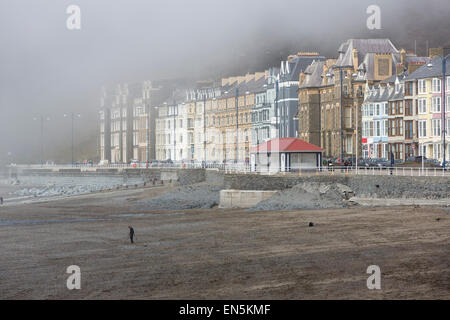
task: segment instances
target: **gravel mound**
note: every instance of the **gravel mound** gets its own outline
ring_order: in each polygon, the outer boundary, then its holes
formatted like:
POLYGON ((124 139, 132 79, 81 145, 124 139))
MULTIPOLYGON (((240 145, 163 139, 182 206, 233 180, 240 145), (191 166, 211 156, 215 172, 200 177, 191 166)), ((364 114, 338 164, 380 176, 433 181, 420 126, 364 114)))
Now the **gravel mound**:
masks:
POLYGON ((270 198, 260 202, 255 206, 249 209, 251 211, 274 210, 314 209, 337 208, 342 208, 350 206, 347 201, 353 194, 352 190, 347 186, 337 183, 330 184, 317 182, 306 182, 298 184, 291 188, 279 192, 270 198))
POLYGON ((183 186, 177 188, 152 199, 140 201, 139 203, 145 207, 145 209, 156 210, 179 210, 200 208, 201 209, 211 208, 219 204, 220 196, 220 190, 224 187, 219 184, 213 184, 201 183, 198 184, 183 186))

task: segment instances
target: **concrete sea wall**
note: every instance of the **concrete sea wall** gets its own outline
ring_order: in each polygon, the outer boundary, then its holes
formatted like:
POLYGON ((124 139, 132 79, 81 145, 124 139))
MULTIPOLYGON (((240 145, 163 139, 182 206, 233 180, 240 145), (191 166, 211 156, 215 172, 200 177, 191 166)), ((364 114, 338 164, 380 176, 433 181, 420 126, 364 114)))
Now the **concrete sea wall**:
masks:
POLYGON ((450 178, 446 177, 427 177, 381 176, 351 175, 347 176, 343 175, 327 176, 323 175, 315 176, 286 176, 272 175, 274 176, 263 175, 227 174, 224 178, 224 183, 225 189, 252 190, 281 190, 290 188, 302 182, 339 183, 348 186, 358 197, 385 198, 408 198, 437 199, 450 198, 450 178))

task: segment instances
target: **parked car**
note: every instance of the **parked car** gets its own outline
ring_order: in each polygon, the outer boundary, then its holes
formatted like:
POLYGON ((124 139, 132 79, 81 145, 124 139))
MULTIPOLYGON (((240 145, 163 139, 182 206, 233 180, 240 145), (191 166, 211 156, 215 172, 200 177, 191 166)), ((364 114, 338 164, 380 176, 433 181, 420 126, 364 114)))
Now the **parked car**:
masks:
POLYGON ((100 166, 105 166, 109 164, 109 161, 107 160, 100 160, 98 164, 100 166))

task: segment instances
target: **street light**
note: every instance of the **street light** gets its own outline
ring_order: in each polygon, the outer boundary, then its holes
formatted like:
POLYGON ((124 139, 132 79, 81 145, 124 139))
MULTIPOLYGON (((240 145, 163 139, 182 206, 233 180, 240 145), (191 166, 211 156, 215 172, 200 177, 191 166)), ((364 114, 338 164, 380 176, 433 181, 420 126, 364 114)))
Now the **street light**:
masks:
MULTIPOLYGON (((343 145, 344 140, 343 137, 343 110, 344 112, 343 105, 343 71, 342 71, 345 66, 335 66, 331 67, 339 70, 340 86, 340 131, 341 157, 341 162, 343 163, 344 154, 343 145)), ((334 77, 334 74, 330 73, 328 73, 325 75, 329 78, 334 77)), ((349 77, 345 76, 346 80, 349 77)))
MULTIPOLYGON (((446 138, 445 140, 446 132, 446 64, 447 60, 450 56, 450 54, 445 57, 440 56, 436 56, 441 59, 442 63, 442 111, 441 109, 443 122, 442 128, 443 150, 443 168, 445 172, 446 162, 446 138)), ((431 62, 427 64, 427 68, 432 69, 433 67, 433 63, 431 62)))
POLYGON ((41 166, 43 166, 44 162, 43 157, 44 159, 44 120, 48 121, 51 119, 47 116, 46 115, 45 119, 43 115, 39 115, 39 117, 34 117, 33 120, 35 121, 40 120, 40 127, 41 143, 40 154, 41 162, 41 166))
MULTIPOLYGON (((80 114, 76 114, 76 115, 72 112, 70 113, 71 119, 71 135, 72 153, 72 167, 74 164, 74 121, 75 117, 80 118, 81 116, 80 114)), ((64 117, 68 117, 68 114, 64 114, 64 117)))

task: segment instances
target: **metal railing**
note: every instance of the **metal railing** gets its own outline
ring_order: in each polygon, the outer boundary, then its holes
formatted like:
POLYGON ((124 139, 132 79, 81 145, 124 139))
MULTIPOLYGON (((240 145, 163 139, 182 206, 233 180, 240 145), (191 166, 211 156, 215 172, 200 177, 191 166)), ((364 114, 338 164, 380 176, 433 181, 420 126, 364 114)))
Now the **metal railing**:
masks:
POLYGON ((324 166, 319 168, 311 167, 291 167, 282 172, 276 168, 262 165, 255 168, 247 163, 217 163, 185 162, 183 163, 144 163, 123 164, 116 163, 101 165, 80 164, 54 165, 18 165, 14 167, 22 169, 51 169, 55 171, 62 169, 69 169, 74 168, 86 171, 93 171, 99 169, 117 168, 118 169, 150 169, 154 168, 173 169, 213 169, 224 172, 226 174, 240 173, 245 174, 280 175, 359 175, 386 176, 411 176, 434 177, 450 177, 450 169, 439 167, 405 167, 401 166, 391 167, 378 167, 374 166, 368 167, 342 166, 324 166))

